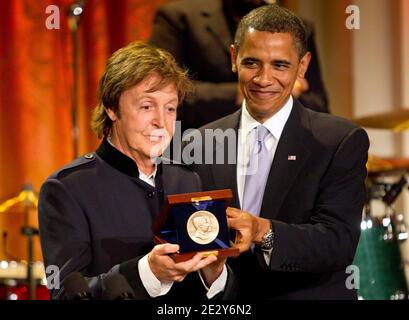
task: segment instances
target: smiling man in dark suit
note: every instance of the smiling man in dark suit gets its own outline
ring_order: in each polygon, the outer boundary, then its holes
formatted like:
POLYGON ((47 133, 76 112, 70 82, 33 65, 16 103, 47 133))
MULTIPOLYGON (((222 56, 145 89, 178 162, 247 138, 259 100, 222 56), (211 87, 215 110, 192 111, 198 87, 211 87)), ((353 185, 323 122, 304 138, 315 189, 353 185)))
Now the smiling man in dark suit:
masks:
POLYGON ((291 12, 276 5, 269 5, 254 10, 243 18, 239 25, 231 50, 232 70, 238 74, 239 87, 245 98, 241 110, 201 128, 194 140, 189 142, 206 157, 206 162, 197 162, 192 165, 201 177, 205 190, 232 188, 234 195, 232 207, 227 210, 229 225, 238 232, 236 245, 242 252, 239 258, 228 260, 239 280, 239 294, 241 298, 282 299, 357 299, 356 290, 348 284, 346 268, 352 263, 360 233, 361 215, 365 197, 365 186, 367 152, 369 144, 365 131, 344 119, 305 108, 291 94, 295 81, 304 77, 311 57, 306 46, 307 35, 303 22, 291 12), (219 130, 236 132, 237 141, 226 144, 224 135, 219 130), (237 151, 234 163, 229 162, 228 153, 232 150, 237 151), (223 163, 215 164, 217 159, 224 159, 223 163))
MULTIPOLYGON (((233 40, 238 23, 243 16, 253 9, 273 1, 263 0, 178 0, 167 3, 160 7, 155 17, 152 34, 149 41, 154 45, 167 50, 172 54, 180 65, 187 68, 190 74, 195 81, 195 94, 187 101, 183 105, 178 114, 183 130, 190 128, 196 128, 227 115, 237 110, 241 105, 243 97, 237 85, 237 75, 231 72, 229 47, 233 40)), ((308 48, 312 55, 311 63, 305 79, 299 80, 292 93, 313 110, 324 112, 328 112, 327 94, 322 80, 315 40, 311 25, 309 24, 308 48)))

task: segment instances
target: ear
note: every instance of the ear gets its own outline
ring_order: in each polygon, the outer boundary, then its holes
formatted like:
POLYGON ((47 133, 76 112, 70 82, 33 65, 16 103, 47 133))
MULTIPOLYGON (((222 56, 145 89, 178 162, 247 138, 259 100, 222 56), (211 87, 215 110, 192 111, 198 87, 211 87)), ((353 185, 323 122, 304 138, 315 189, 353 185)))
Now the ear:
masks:
POLYGON ((105 108, 105 110, 108 116, 113 122, 117 120, 117 116, 115 112, 111 109, 109 108, 105 108))
POLYGON ((304 78, 306 72, 308 68, 311 58, 311 54, 310 52, 306 52, 306 53, 301 59, 299 64, 297 77, 302 78, 304 78))
POLYGON ((233 73, 237 73, 237 58, 235 50, 233 43, 231 46, 230 44, 230 52, 232 68, 233 73))

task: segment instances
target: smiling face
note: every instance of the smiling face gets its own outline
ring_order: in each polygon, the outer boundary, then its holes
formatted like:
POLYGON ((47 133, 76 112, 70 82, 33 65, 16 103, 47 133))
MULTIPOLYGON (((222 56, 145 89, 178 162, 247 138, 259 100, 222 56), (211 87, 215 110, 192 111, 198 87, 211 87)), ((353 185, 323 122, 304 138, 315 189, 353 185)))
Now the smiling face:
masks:
POLYGON ((246 33, 242 44, 237 53, 232 45, 231 49, 232 71, 238 73, 239 85, 245 99, 248 111, 255 119, 262 123, 268 119, 281 109, 288 100, 297 77, 304 78, 310 59, 310 53, 307 52, 300 60, 298 54, 293 42, 293 36, 289 33, 275 33, 263 31, 258 31, 254 29, 249 29, 246 33))
POLYGON ((157 87, 161 80, 159 74, 151 74, 136 85, 124 91, 121 95, 119 101, 119 112, 115 113, 110 109, 106 110, 113 123, 111 134, 111 143, 120 151, 131 158, 134 159, 140 170, 145 167, 153 167, 152 159, 161 155, 169 144, 174 132, 178 102, 177 90, 172 82, 162 87, 157 87))

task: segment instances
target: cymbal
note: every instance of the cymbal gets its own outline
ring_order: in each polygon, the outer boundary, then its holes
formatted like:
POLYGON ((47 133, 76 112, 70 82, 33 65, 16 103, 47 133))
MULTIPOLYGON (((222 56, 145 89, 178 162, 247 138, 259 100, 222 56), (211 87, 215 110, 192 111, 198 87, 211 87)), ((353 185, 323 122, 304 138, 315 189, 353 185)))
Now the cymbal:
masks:
POLYGON ((398 132, 409 129, 409 109, 399 109, 394 111, 377 114, 369 116, 355 118, 351 120, 359 125, 363 127, 383 129, 390 129, 398 132))
POLYGON ((0 204, 0 213, 3 213, 17 206, 21 206, 25 209, 37 209, 38 207, 38 198, 36 195, 33 190, 22 190, 18 195, 7 200, 0 204))
POLYGON ((409 158, 402 158, 404 157, 396 158, 383 158, 371 155, 369 155, 368 160, 366 164, 369 176, 374 176, 382 174, 387 174, 401 171, 405 171, 409 169, 409 158))

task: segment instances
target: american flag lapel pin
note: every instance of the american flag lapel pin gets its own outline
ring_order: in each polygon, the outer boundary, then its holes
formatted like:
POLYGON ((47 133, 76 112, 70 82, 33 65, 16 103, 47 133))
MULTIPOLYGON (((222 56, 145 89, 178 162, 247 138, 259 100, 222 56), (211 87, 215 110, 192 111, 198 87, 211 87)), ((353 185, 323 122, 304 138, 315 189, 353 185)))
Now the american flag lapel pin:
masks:
POLYGON ((289 155, 288 157, 288 161, 296 161, 297 158, 296 155, 289 155))

